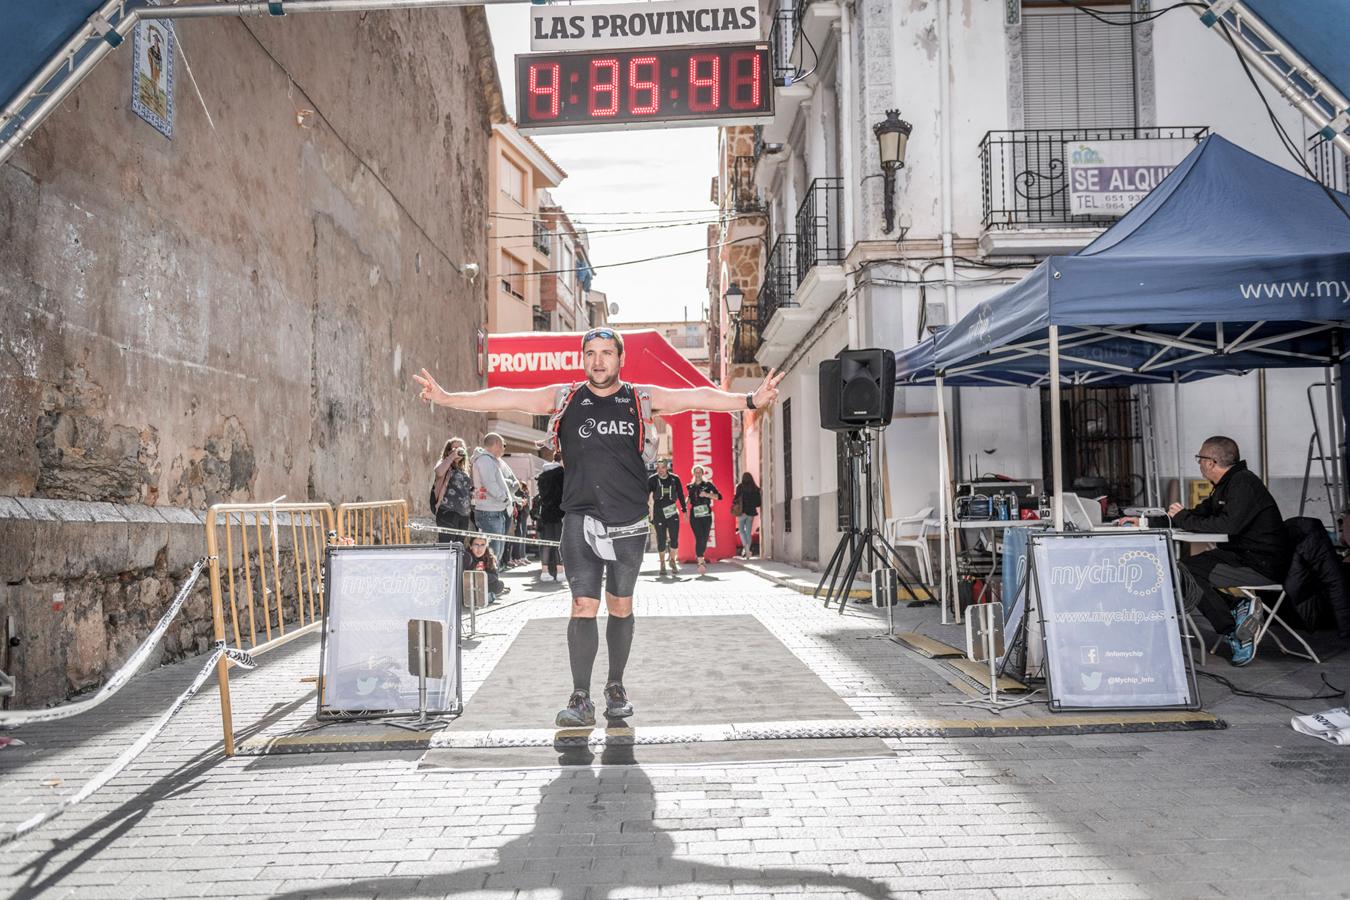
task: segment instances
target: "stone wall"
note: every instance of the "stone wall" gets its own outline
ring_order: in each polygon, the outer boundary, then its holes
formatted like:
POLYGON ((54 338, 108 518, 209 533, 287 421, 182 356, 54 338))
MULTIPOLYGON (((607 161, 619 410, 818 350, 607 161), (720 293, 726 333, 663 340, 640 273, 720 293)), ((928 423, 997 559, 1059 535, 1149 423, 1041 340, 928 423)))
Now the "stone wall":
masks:
MULTIPOLYGON (((422 513, 431 468, 448 434, 480 435, 483 417, 430 409, 416 400, 409 376, 425 365, 453 390, 479 387, 475 331, 485 324, 485 280, 462 277, 459 266, 474 261, 488 271, 484 203, 489 122, 501 109, 482 10, 455 9, 257 19, 222 18, 182 22, 177 33, 203 97, 199 101, 178 57, 175 134, 169 141, 130 112, 130 43, 109 57, 0 172, 0 495, 19 498, 23 515, 10 507, 0 545, 0 617, 13 616, 26 638, 9 663, 23 674, 24 705, 44 703, 93 684, 123 658, 158 617, 189 563, 204 552, 199 513, 214 502, 286 498, 343 501, 406 497, 422 513), (105 512, 110 521, 69 520, 27 498, 70 501, 105 512), (13 548, 40 545, 38 558, 13 548)), ((202 650, 203 610, 194 599, 171 653, 202 650)))

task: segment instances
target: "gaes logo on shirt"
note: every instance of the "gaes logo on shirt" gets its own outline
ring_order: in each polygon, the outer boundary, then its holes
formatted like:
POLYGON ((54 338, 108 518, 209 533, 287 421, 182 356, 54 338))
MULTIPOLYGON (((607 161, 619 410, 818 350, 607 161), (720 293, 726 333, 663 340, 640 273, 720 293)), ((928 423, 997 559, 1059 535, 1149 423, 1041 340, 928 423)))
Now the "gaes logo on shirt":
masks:
POLYGON ((614 435, 635 436, 636 432, 633 422, 615 421, 598 421, 593 418, 588 418, 578 429, 578 435, 584 439, 588 439, 594 434, 604 436, 614 435))

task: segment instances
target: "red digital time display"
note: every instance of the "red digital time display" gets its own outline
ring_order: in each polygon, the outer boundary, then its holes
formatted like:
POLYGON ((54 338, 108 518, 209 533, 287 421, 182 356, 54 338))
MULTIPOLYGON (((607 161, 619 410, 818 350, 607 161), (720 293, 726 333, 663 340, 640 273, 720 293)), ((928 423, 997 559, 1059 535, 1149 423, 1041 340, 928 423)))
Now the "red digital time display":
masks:
POLYGON ((517 122, 523 128, 567 127, 585 129, 687 121, 717 120, 721 122, 773 115, 773 96, 768 48, 763 45, 748 44, 704 47, 631 50, 616 52, 582 52, 526 54, 516 56, 517 122))

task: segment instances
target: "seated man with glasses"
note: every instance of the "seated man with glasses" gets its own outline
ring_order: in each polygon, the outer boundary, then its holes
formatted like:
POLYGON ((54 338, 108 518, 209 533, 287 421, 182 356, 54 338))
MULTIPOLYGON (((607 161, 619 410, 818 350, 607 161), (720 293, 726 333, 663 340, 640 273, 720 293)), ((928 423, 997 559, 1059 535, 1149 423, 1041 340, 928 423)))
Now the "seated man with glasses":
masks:
POLYGON ((1177 528, 1200 533, 1220 533, 1228 536, 1227 543, 1179 561, 1191 576, 1200 592, 1195 604, 1230 646, 1232 665, 1248 665, 1255 653, 1253 638, 1260 624, 1244 602, 1235 614, 1230 595, 1221 594, 1218 588, 1282 583, 1291 561, 1291 551, 1276 502, 1258 475, 1248 469, 1233 439, 1223 436, 1208 437, 1195 457, 1202 476, 1214 486, 1211 494, 1192 509, 1184 509, 1179 502, 1171 505, 1166 516, 1149 517, 1148 526, 1177 528))

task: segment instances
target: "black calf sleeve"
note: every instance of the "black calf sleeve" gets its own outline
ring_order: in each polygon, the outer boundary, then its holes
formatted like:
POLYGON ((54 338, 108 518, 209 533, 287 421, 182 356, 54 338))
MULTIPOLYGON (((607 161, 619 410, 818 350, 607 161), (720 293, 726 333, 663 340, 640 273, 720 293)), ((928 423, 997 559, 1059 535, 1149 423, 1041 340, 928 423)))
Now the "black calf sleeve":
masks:
POLYGON ((598 625, 595 617, 572 617, 569 621, 567 636, 571 671, 575 690, 589 691, 594 661, 598 651, 598 625))
POLYGON ((608 682, 622 681, 630 651, 634 632, 635 617, 630 613, 629 617, 619 617, 612 614, 608 615, 606 634, 609 663, 608 682))

